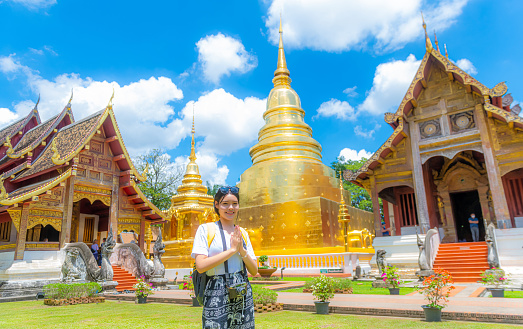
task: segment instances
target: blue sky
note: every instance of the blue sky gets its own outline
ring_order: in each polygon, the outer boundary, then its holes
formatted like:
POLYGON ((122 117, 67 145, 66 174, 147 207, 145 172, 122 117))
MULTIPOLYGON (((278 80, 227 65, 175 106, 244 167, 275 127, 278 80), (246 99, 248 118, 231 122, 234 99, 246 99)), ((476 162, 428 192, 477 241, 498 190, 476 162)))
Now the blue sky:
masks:
POLYGON ((418 0, 376 1, 340 0, 188 1, 74 1, 52 0, 0 0, 0 128, 27 114, 41 94, 40 113, 44 120, 61 111, 74 88, 73 111, 78 120, 105 107, 115 88, 114 109, 127 146, 134 156, 153 148, 164 148, 173 161, 181 165, 186 162, 190 147, 190 128, 193 106, 195 113, 198 161, 204 182, 235 184, 251 163, 248 151, 256 142, 277 59, 277 34, 280 12, 283 18, 284 44, 293 87, 301 97, 306 122, 313 128, 313 137, 321 143, 324 164, 330 164, 340 153, 353 158, 374 152, 393 131, 383 120, 383 113, 396 110, 425 52, 425 46, 419 11, 423 10, 431 39, 436 29, 441 50, 445 43, 451 59, 489 88, 504 80, 516 101, 523 99, 521 48, 522 40, 522 3, 518 1, 456 0, 428 1, 418 0))

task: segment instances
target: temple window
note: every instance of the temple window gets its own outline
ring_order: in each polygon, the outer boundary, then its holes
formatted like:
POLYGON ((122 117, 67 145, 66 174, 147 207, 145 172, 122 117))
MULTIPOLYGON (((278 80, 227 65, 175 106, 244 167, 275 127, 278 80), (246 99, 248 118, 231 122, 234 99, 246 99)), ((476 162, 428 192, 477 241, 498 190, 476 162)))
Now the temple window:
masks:
POLYGON ((6 221, 8 222, 4 222, 0 223, 0 241, 10 241, 10 237, 11 231, 12 222, 10 221, 6 221))
POLYGON ((399 194, 400 204, 400 210, 401 226, 404 227, 418 225, 417 211, 416 206, 415 196, 414 192, 403 193, 399 194))

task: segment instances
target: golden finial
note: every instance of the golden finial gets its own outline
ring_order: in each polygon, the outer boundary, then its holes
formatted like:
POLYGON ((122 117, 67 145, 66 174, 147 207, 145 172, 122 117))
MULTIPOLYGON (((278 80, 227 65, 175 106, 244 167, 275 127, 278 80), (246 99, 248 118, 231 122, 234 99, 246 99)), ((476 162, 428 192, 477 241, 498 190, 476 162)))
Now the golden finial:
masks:
POLYGON ((113 103, 114 93, 114 88, 113 86, 113 91, 112 96, 111 96, 108 104, 107 107, 108 108, 112 109, 113 105, 112 101, 113 103))
POLYGON ((445 56, 448 60, 448 54, 446 44, 444 44, 445 54, 445 56))
POLYGON ((71 95, 69 100, 67 106, 70 108, 73 98, 73 87, 71 90, 71 95))
POLYGON ((142 172, 141 176, 147 178, 147 176, 149 168, 149 163, 146 163, 146 165, 143 172, 142 172))
POLYGON ((343 198, 343 193, 344 187, 343 189, 342 169, 341 171, 340 169, 339 174, 340 186, 339 184, 340 192, 341 204, 345 204, 344 197, 343 198))
POLYGON ((422 11, 421 12, 422 19, 423 25, 422 23, 424 30, 425 34, 426 48, 427 52, 431 52, 433 49, 433 47, 430 38, 428 36, 426 28, 426 23, 425 23, 422 11))
POLYGON ((289 77, 290 73, 287 67, 284 50, 283 44, 282 33, 283 35, 282 24, 282 20, 280 16, 279 37, 279 43, 278 58, 277 69, 274 73, 275 77, 282 75, 286 77, 289 77))
POLYGON ((39 105, 40 99, 40 93, 39 96, 34 108, 36 111, 38 106, 39 105))
POLYGON ((7 152, 6 150, 6 155, 10 156, 14 151, 12 146, 11 141, 9 136, 6 136, 6 140, 4 144, 4 146, 8 147, 7 152))
POLYGON ((192 133, 191 149, 191 153, 189 157, 189 158, 191 161, 195 161, 196 160, 195 149, 195 141, 194 136, 195 132, 194 123, 194 103, 193 105, 193 113, 192 126, 191 135, 192 133))
POLYGON ((8 192, 7 194, 4 184, 5 177, 4 179, 3 175, 0 175, 0 200, 3 200, 7 198, 8 196, 8 192))
POLYGON ((435 43, 437 51, 440 52, 439 46, 437 38, 436 31, 434 30, 435 43))

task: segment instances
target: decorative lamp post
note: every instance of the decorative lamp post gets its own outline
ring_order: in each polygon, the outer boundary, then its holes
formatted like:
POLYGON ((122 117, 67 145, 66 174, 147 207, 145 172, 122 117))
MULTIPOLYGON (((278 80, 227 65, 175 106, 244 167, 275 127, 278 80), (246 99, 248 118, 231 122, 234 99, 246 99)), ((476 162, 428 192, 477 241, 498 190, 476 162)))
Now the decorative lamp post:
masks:
POLYGON ((345 252, 349 252, 348 239, 348 232, 350 221, 350 215, 348 214, 348 210, 344 200, 343 193, 344 191, 342 181, 342 173, 340 170, 340 192, 341 200, 339 208, 338 221, 342 226, 343 234, 344 238, 345 252))
POLYGON ((153 239, 152 231, 151 226, 150 224, 147 224, 147 227, 145 235, 146 245, 146 258, 149 259, 150 259, 150 246, 153 239))

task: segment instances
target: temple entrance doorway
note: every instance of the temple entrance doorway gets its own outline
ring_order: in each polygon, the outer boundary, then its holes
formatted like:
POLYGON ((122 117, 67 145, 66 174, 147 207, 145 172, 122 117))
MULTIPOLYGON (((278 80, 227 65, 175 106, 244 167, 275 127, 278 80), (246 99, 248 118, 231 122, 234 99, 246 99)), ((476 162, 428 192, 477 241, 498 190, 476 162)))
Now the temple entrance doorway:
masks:
POLYGON ((473 242, 469 223, 468 222, 471 213, 474 213, 479 220, 479 241, 484 241, 485 232, 483 218, 482 209, 478 191, 476 190, 454 193, 450 193, 453 214, 458 242, 473 242))

